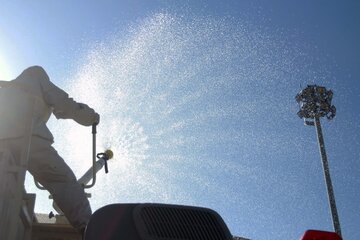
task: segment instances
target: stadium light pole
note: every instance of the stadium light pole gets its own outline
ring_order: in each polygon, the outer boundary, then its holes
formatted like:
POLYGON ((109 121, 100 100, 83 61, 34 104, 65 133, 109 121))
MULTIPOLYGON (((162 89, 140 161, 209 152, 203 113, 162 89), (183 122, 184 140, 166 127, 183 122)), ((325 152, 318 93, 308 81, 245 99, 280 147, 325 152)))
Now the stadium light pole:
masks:
POLYGON ((331 90, 327 90, 325 87, 314 85, 308 85, 305 89, 301 90, 295 97, 296 101, 299 103, 300 109, 298 113, 297 113, 299 117, 304 119, 305 125, 315 126, 317 135, 319 148, 321 157, 328 197, 332 218, 334 231, 341 237, 341 232, 340 223, 337 211, 335 199, 330 173, 326 152, 325 145, 320 122, 320 117, 325 117, 330 120, 334 118, 336 113, 336 108, 331 103, 333 93, 331 90))

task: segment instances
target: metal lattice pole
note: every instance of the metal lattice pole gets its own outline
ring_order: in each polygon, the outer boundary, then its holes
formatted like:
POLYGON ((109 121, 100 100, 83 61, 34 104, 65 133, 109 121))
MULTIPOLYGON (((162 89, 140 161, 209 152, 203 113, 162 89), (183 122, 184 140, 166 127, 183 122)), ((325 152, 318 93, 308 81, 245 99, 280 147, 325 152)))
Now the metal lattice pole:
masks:
POLYGON ((321 156, 324 174, 326 186, 327 188, 328 197, 331 213, 332 215, 333 227, 336 233, 340 236, 341 236, 341 231, 339 219, 337 211, 334 193, 331 179, 330 174, 325 147, 321 126, 319 118, 315 118, 315 123, 318 140, 319 148, 321 156))
POLYGON ((320 118, 326 116, 330 120, 335 116, 336 112, 336 108, 331 104, 332 96, 333 94, 331 90, 327 91, 325 87, 314 85, 309 85, 298 94, 296 96, 296 100, 300 105, 300 110, 297 115, 304 120, 305 125, 315 126, 318 140, 319 147, 322 163, 327 190, 329 203, 330 208, 332 217, 334 231, 341 237, 341 232, 340 223, 337 211, 335 199, 330 173, 326 152, 325 147, 323 136, 321 127, 320 118))

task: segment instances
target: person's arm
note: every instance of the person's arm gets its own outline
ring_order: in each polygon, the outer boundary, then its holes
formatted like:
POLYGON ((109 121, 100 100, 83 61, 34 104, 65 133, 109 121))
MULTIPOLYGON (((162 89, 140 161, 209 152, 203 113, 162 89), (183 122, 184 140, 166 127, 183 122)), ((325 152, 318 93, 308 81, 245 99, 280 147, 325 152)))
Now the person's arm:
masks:
POLYGON ((98 113, 97 113, 91 108, 87 104, 79 103, 70 98, 67 93, 52 83, 43 68, 39 67, 35 67, 34 71, 37 71, 40 77, 41 75, 41 85, 45 102, 50 105, 53 109, 53 113, 57 118, 66 119, 72 119, 81 125, 88 126, 99 123, 100 118, 98 113))
POLYGON ((53 108, 53 114, 59 119, 73 119, 78 123, 85 126, 89 126, 95 123, 99 123, 99 115, 91 108, 87 104, 79 103, 68 97, 68 96, 65 92, 58 88, 58 89, 52 88, 47 94, 46 100, 50 103, 53 108), (60 90, 63 93, 59 93, 60 90))

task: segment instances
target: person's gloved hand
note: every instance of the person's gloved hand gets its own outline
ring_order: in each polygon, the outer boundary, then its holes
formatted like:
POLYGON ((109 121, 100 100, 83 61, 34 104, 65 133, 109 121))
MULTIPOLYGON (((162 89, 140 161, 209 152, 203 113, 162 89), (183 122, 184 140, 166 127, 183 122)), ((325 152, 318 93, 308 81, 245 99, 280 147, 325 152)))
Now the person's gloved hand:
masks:
POLYGON ((94 111, 95 110, 91 108, 87 105, 82 103, 78 103, 77 105, 78 107, 75 112, 74 116, 72 118, 77 122, 82 125, 86 126, 90 126, 94 124, 96 124, 96 125, 100 122, 100 118, 99 114, 94 111))
POLYGON ((98 125, 100 121, 100 115, 97 113, 95 113, 94 122, 94 124, 98 125))

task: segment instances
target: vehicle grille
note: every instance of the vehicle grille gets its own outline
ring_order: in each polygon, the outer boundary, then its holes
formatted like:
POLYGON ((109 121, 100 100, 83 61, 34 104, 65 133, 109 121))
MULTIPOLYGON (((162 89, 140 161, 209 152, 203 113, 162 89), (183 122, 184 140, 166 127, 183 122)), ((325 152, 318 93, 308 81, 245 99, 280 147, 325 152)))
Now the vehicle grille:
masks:
POLYGON ((151 204, 143 204, 137 206, 134 212, 134 216, 137 227, 141 235, 144 240, 214 240, 226 240, 231 239, 231 235, 225 224, 219 215, 212 210, 204 208, 191 207, 171 205, 151 204))

